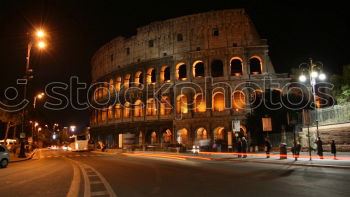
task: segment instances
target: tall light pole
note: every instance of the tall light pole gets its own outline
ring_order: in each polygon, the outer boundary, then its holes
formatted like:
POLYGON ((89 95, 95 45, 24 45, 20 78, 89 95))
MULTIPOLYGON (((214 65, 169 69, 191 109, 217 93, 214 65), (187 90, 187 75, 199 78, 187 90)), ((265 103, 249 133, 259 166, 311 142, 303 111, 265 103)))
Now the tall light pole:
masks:
MULTIPOLYGON (((36 43, 38 48, 42 49, 46 47, 45 41, 44 43, 43 38, 45 37, 45 33, 41 30, 39 30, 34 34, 36 35, 29 35, 29 40, 27 48, 27 52, 25 70, 25 74, 24 78, 26 81, 25 85, 24 83, 23 96, 24 100, 28 99, 27 98, 27 86, 29 79, 33 79, 33 76, 31 75, 33 71, 30 67, 30 58, 32 46, 36 43)), ((20 152, 18 157, 22 158, 26 157, 24 148, 25 128, 26 121, 25 112, 25 107, 22 112, 22 117, 21 136, 20 134, 21 141, 20 152)))
POLYGON ((35 96, 34 95, 33 106, 34 110, 36 106, 36 102, 38 98, 39 100, 43 98, 45 95, 44 93, 40 93, 38 94, 35 96))
POLYGON ((307 80, 310 84, 313 97, 314 108, 315 112, 316 126, 317 137, 319 137, 318 120, 317 106, 316 99, 316 88, 317 80, 321 80, 322 81, 326 79, 326 75, 322 72, 323 64, 320 62, 316 62, 314 63, 311 58, 310 58, 308 63, 303 63, 299 65, 299 69, 300 69, 302 73, 299 77, 299 80, 302 82, 306 82, 307 80))

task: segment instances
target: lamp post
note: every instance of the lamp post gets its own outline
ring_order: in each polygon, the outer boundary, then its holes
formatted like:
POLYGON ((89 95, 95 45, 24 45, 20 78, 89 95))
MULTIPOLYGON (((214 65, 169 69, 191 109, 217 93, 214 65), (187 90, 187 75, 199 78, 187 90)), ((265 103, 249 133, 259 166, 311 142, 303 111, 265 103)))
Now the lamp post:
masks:
MULTIPOLYGON (((24 100, 28 99, 27 98, 27 88, 28 80, 33 78, 34 77, 30 74, 34 71, 30 68, 30 60, 31 50, 33 46, 34 43, 37 43, 37 48, 41 49, 45 48, 46 44, 45 43, 42 39, 45 37, 45 33, 41 30, 40 30, 35 33, 35 35, 31 35, 29 36, 29 40, 27 48, 27 52, 25 70, 25 74, 24 78, 26 81, 25 85, 24 83, 23 96, 24 100)), ((22 158, 26 158, 24 147, 25 130, 24 132, 26 120, 25 113, 25 107, 22 112, 22 117, 21 136, 20 134, 21 141, 20 152, 18 157, 22 158)))
POLYGON ((303 63, 299 65, 299 69, 300 69, 302 73, 299 77, 299 81, 304 82, 308 81, 306 82, 310 83, 312 95, 313 95, 313 99, 315 114, 316 123, 316 127, 317 137, 319 137, 318 120, 317 108, 316 99, 316 88, 317 80, 321 80, 322 81, 326 79, 326 75, 322 72, 323 64, 320 62, 312 62, 314 61, 310 58, 308 63, 303 63))
POLYGON ((45 95, 44 93, 40 93, 38 94, 35 96, 34 97, 33 106, 34 110, 36 106, 36 102, 38 98, 39 100, 43 98, 45 95))

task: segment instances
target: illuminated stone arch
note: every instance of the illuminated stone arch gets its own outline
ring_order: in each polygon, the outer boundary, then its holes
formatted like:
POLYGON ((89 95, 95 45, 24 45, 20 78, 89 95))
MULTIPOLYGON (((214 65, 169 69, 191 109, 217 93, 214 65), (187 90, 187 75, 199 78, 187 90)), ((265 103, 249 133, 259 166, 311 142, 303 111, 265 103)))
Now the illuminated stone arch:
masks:
POLYGON ((202 127, 201 127, 197 129, 196 132, 196 139, 197 141, 201 140, 205 140, 208 139, 208 133, 206 129, 202 127))
POLYGON ((122 79, 121 77, 117 77, 116 80, 115 87, 116 91, 120 91, 121 87, 122 79))
POLYGON ((140 100, 136 100, 134 104, 134 117, 142 117, 143 115, 143 102, 140 100))
POLYGON ((156 76, 155 69, 152 67, 148 69, 147 72, 147 76, 146 80, 147 84, 155 84, 156 82, 156 76))
POLYGON ((216 127, 213 132, 214 136, 214 142, 218 140, 224 140, 225 138, 225 131, 224 127, 219 126, 221 127, 216 127))
POLYGON ((157 112, 156 103, 154 98, 150 98, 147 100, 146 107, 146 115, 149 116, 153 116, 157 115, 157 112))
POLYGON ((239 57, 233 57, 232 59, 231 57, 230 64, 230 68, 231 76, 239 76, 243 74, 243 69, 244 71, 243 64, 243 60, 239 57))
POLYGON ((163 133, 162 138, 164 143, 171 143, 172 139, 172 133, 170 129, 166 129, 163 133))
POLYGON ((202 60, 198 60, 194 62, 192 66, 192 75, 194 78, 203 77, 205 76, 205 69, 204 62, 202 60))
POLYGON ((156 131, 152 131, 151 136, 151 144, 157 144, 158 142, 157 134, 156 131))
POLYGON ((184 145, 187 145, 189 141, 188 140, 188 130, 185 128, 183 128, 177 131, 177 143, 184 145))
POLYGON ((139 85, 143 84, 143 73, 141 71, 137 71, 135 74, 135 77, 134 82, 136 86, 141 86, 139 85))
POLYGON ((167 115, 171 114, 172 108, 171 102, 170 101, 170 97, 168 96, 164 96, 161 98, 160 109, 160 115, 167 115))
POLYGON ((257 74, 261 74, 263 69, 262 60, 259 56, 252 56, 249 60, 250 75, 251 74, 255 75, 257 74))
POLYGON ((238 110, 243 109, 245 109, 246 105, 245 95, 243 91, 239 90, 237 90, 232 93, 232 108, 238 111, 238 110))
POLYGON ((122 114, 121 104, 120 106, 120 104, 116 104, 115 107, 115 119, 120 119, 122 114))
POLYGON ((115 80, 111 79, 109 81, 109 90, 111 94, 114 90, 114 81, 115 80))
POLYGON ((176 79, 179 80, 187 80, 187 65, 185 63, 181 62, 177 64, 175 68, 176 68, 176 79))
POLYGON ((131 75, 130 74, 126 74, 124 77, 124 84, 123 84, 125 89, 129 88, 130 84, 130 79, 131 75))
POLYGON ((113 118, 113 107, 111 104, 108 108, 108 120, 114 119, 113 118))
POLYGON ((204 98, 202 93, 197 93, 194 97, 194 112, 205 112, 206 110, 206 103, 205 98, 204 98))
POLYGON ((161 67, 160 76, 160 81, 163 82, 170 82, 170 74, 171 76, 170 71, 170 67, 166 65, 161 67))
POLYGON ((180 114, 181 113, 188 113, 188 103, 186 95, 182 94, 180 95, 178 95, 176 99, 176 113, 180 114))
POLYGON ((129 102, 125 102, 124 104, 123 111, 123 117, 125 118, 129 118, 130 116, 130 103, 129 102))
POLYGON ((212 110, 215 111, 224 111, 225 109, 225 98, 224 93, 219 91, 220 92, 215 92, 212 96, 212 110))

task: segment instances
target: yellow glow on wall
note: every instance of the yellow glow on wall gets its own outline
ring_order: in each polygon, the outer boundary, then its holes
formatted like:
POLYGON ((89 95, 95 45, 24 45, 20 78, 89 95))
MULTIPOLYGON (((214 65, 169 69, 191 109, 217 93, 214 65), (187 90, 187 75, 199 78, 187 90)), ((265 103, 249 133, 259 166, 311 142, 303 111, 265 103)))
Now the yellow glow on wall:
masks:
POLYGON ((124 86, 125 90, 127 88, 129 88, 130 80, 131 75, 130 74, 126 74, 124 78, 124 86))
POLYGON ((116 91, 120 91, 121 87, 121 81, 122 81, 121 77, 117 77, 115 87, 116 91))
POLYGON ((139 117, 143 116, 143 104, 141 100, 137 100, 135 103, 134 108, 134 117, 139 117))
POLYGON ((205 99, 204 99, 202 94, 200 93, 196 95, 194 101, 195 99, 195 107, 194 111, 197 112, 205 112, 206 110, 206 104, 205 99))
POLYGON ((233 93, 233 100, 232 98, 233 104, 232 102, 233 109, 239 110, 240 109, 244 109, 246 105, 245 99, 245 95, 242 91, 238 90, 233 93))
POLYGON ((224 111, 225 107, 225 101, 224 94, 221 92, 216 92, 213 96, 212 103, 213 101, 213 111, 224 111))
POLYGON ((149 116, 153 116, 157 115, 157 111, 156 104, 155 100, 152 98, 151 98, 147 100, 146 109, 147 109, 146 111, 146 115, 149 116))
POLYGON ((187 98, 185 95, 179 95, 177 98, 176 112, 180 114, 181 113, 188 113, 187 98))
POLYGON ((123 113, 123 117, 126 118, 130 117, 130 104, 131 103, 127 102, 124 104, 123 113))
POLYGON ((214 129, 214 140, 224 140, 224 127, 216 127, 218 128, 214 129))
POLYGON ((197 128, 196 139, 199 140, 203 140, 208 139, 207 131, 203 128, 199 128, 198 130, 197 128))
POLYGON ((120 104, 116 104, 115 107, 115 117, 116 119, 120 119, 121 117, 121 105, 120 104))
POLYGON ((161 100, 160 107, 160 115, 167 115, 171 114, 171 109, 172 109, 170 101, 170 97, 168 96, 163 96, 161 100))
POLYGON ((113 119, 113 110, 112 112, 113 108, 114 107, 110 106, 108 108, 108 118, 109 120, 113 119))

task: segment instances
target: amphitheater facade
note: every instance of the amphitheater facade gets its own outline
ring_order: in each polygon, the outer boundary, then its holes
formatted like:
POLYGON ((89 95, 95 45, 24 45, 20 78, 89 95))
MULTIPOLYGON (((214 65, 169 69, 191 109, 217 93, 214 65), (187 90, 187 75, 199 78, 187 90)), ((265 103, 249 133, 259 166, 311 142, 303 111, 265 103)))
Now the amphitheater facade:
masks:
POLYGON ((102 141, 112 147, 121 147, 120 134, 135 134, 134 144, 142 146, 146 145, 159 148, 164 148, 171 144, 180 144, 184 147, 191 147, 204 141, 209 143, 209 147, 216 143, 222 143, 228 145, 236 135, 249 137, 249 132, 246 128, 246 114, 251 111, 250 104, 254 98, 262 93, 267 89, 275 89, 281 91, 283 86, 290 81, 287 74, 276 74, 269 57, 267 41, 260 38, 252 22, 243 9, 214 11, 185 16, 152 23, 137 29, 137 34, 128 38, 118 37, 104 45, 95 53, 92 59, 92 81, 96 91, 92 96, 99 106, 91 109, 91 135, 94 139, 102 141), (240 124, 240 131, 233 131, 234 120, 240 124))

